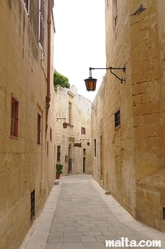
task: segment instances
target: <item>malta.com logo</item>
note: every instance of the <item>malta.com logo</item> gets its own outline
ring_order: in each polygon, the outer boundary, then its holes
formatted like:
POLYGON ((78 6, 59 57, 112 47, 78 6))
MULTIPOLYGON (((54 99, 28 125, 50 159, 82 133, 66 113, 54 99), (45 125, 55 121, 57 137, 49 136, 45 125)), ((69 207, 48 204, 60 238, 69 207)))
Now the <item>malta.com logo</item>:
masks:
POLYGON ((161 246, 161 240, 141 240, 137 242, 136 240, 130 240, 127 238, 123 237, 122 236, 120 240, 105 240, 105 246, 108 247, 112 247, 114 248, 121 247, 119 248, 123 247, 138 248, 142 248, 146 247, 150 248, 152 247, 157 248, 155 247, 160 248, 161 246))

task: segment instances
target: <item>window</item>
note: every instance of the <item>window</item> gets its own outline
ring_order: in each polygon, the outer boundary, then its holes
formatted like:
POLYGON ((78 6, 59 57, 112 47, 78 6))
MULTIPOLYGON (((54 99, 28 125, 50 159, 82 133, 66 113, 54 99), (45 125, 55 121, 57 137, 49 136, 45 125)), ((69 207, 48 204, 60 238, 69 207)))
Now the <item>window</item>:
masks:
POLYGON ((41 142, 41 116, 38 112, 37 119, 37 144, 39 144, 40 146, 41 142))
POLYGON ((119 110, 114 114, 115 118, 114 116, 115 122, 115 127, 119 127, 121 123, 120 118, 120 110, 119 110))
POLYGON ((30 220, 32 220, 35 216, 35 190, 31 192, 31 210, 30 215, 31 213, 30 217, 30 220))
POLYGON ((86 134, 86 129, 83 127, 81 127, 81 134, 86 134))
POLYGON ((44 52, 44 0, 40 0, 39 11, 39 40, 42 50, 43 54, 44 52))
POLYGON ((16 138, 17 140, 18 136, 18 100, 13 96, 12 95, 11 104, 11 138, 16 138))
POLYGON ((50 127, 50 141, 52 141, 52 129, 50 127))
POLYGON ((69 124, 71 124, 71 114, 72 106, 71 102, 69 102, 68 109, 68 114, 69 124))
POLYGON ((113 0, 112 5, 113 3, 112 7, 113 15, 113 27, 115 30, 115 28, 117 24, 117 0, 113 0))
POLYGON ((57 161, 60 162, 61 148, 61 146, 57 146, 57 161))
POLYGON ((27 12, 28 14, 29 12, 29 6, 30 0, 23 0, 25 8, 27 12))
POLYGON ((96 139, 94 139, 94 155, 96 158, 96 139))
POLYGON ((165 208, 164 206, 162 212, 163 210, 163 220, 165 220, 165 208))

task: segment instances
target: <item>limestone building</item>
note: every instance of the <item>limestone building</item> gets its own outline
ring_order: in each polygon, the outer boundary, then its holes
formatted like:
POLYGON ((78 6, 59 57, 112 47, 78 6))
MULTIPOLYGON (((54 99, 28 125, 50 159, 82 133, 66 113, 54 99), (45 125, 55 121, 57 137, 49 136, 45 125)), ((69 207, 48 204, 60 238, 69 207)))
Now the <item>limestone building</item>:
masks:
POLYGON ((82 96, 78 94, 77 88, 73 85, 69 90, 58 85, 56 92, 56 106, 57 110, 56 117, 56 140, 57 146, 56 151, 57 155, 56 159, 57 159, 56 163, 59 163, 63 165, 63 175, 82 173, 92 173, 91 162, 91 105, 91 101, 82 96), (68 128, 64 128, 65 124, 68 128))
POLYGON ((18 249, 34 219, 39 213, 54 183, 55 145, 55 93, 53 85, 53 44, 54 26, 52 10, 53 4, 53 0, 37 0, 33 1, 27 0, 20 0, 14 1, 9 0, 5 1, 0 1, 0 53, 1 58, 0 63, 0 115, 1 119, 0 124, 0 249, 18 249))
POLYGON ((126 67, 125 73, 121 70, 112 70, 117 76, 125 78, 125 82, 121 83, 108 69, 103 82, 92 105, 92 151, 94 151, 92 158, 92 162, 94 178, 105 188, 110 191, 118 202, 137 219, 161 231, 165 231, 165 141, 165 90, 165 38, 164 34, 165 26, 165 1, 147 0, 143 1, 143 5, 140 0, 131 1, 113 0, 105 0, 106 48, 106 66, 109 67, 121 68, 126 67))

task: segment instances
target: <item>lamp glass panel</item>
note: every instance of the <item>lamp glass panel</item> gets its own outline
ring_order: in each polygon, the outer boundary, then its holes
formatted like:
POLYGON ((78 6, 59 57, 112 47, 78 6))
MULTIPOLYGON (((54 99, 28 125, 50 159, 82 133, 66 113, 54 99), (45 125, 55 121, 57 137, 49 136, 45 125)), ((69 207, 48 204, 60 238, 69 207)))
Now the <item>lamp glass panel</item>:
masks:
POLYGON ((85 80, 86 87, 87 91, 94 91, 96 88, 96 84, 97 80, 93 78, 90 78, 89 76, 89 78, 85 80))
POLYGON ((63 123, 63 128, 67 128, 67 123, 63 123))

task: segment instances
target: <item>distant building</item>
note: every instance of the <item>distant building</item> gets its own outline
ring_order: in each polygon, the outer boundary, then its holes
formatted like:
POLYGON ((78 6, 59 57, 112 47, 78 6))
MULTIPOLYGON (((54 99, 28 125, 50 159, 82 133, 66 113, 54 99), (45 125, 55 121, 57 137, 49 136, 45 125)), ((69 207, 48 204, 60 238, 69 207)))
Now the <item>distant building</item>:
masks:
POLYGON ((108 69, 104 80, 92 105, 92 151, 96 151, 92 159, 93 173, 94 177, 105 189, 109 190, 118 202, 137 219, 161 231, 165 231, 165 141, 165 93, 164 89, 165 75, 165 39, 164 35, 165 25, 165 1, 146 0, 142 5, 142 1, 128 1, 106 0, 105 5, 106 27, 106 67, 122 68, 125 64, 127 71, 117 70, 112 71, 118 76, 125 78, 125 83, 121 83, 108 69))
POLYGON ((47 197, 54 183, 55 147, 55 93, 53 83, 53 44, 54 26, 52 9, 53 5, 53 0, 37 0, 33 1, 27 0, 21 0, 13 1, 9 0, 0 2, 0 32, 1 36, 0 49, 0 115, 1 119, 0 124, 0 249, 18 249, 34 219, 40 212, 47 197))
POLYGON ((74 174, 81 173, 92 173, 91 160, 91 101, 82 96, 78 94, 77 88, 73 85, 69 90, 58 85, 56 92, 56 106, 57 110, 56 117, 56 140, 57 146, 56 151, 57 155, 56 159, 57 159, 56 163, 59 163, 63 165, 63 175, 67 175, 70 173, 74 174), (65 124, 67 128, 64 128, 65 124))

